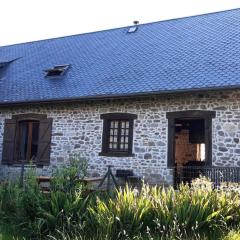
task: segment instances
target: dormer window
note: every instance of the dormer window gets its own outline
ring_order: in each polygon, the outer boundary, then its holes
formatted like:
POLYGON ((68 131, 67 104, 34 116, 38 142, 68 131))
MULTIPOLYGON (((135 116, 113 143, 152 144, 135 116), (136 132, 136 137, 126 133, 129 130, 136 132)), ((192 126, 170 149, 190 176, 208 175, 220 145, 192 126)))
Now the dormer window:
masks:
POLYGON ((56 77, 63 76, 68 69, 70 65, 57 65, 52 68, 45 70, 46 74, 45 77, 56 77))
POLYGON ((6 67, 5 66, 9 63, 4 62, 0 62, 0 68, 6 67))
POLYGON ((8 66, 12 61, 1 61, 0 59, 0 78, 1 78, 4 72, 8 66))
POLYGON ((6 60, 0 59, 0 69, 3 68, 7 67, 8 65, 18 59, 17 57, 16 59, 6 60))

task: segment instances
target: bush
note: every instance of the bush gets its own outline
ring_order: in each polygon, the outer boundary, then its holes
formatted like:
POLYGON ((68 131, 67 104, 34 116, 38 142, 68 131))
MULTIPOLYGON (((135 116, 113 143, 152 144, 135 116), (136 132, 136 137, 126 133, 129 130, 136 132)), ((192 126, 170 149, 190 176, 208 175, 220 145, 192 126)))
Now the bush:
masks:
POLYGON ((177 192, 172 188, 163 188, 155 187, 151 188, 145 185, 137 197, 135 191, 127 187, 123 190, 119 190, 114 198, 102 199, 98 197, 96 203, 88 208, 90 216, 90 223, 96 228, 90 228, 95 230, 95 235, 109 239, 118 239, 127 238, 131 239, 138 234, 145 235, 156 235, 165 237, 182 238, 195 237, 204 236, 212 238, 216 238, 230 226, 234 226, 240 221, 239 209, 240 205, 239 200, 239 194, 231 192, 213 190, 209 184, 203 186, 195 185, 191 188, 183 184, 177 192))
POLYGON ((58 229, 62 230, 65 229, 70 230, 74 225, 75 222, 79 228, 79 223, 81 222, 86 211, 88 197, 83 196, 84 189, 82 185, 79 181, 79 177, 84 177, 86 170, 86 160, 80 159, 76 155, 70 159, 70 166, 58 169, 53 175, 53 181, 51 185, 52 190, 51 190, 50 194, 44 194, 41 190, 36 177, 36 170, 32 169, 27 172, 25 177, 23 186, 21 186, 16 182, 10 182, 0 186, 0 214, 2 221, 16 226, 21 233, 28 238, 45 236, 50 233, 58 229))
MULTIPOLYGON (((68 167, 58 169, 54 175, 51 193, 47 195, 42 193, 38 186, 34 172, 29 173, 24 183, 24 187, 20 188, 18 184, 11 183, 0 186, 0 208, 1 219, 13 225, 28 238, 65 239, 129 239, 142 240, 147 239, 152 240, 201 239, 218 239, 230 229, 236 229, 240 221, 240 193, 232 188, 225 188, 213 189, 211 184, 205 179, 195 181, 191 187, 187 185, 181 185, 178 191, 171 188, 143 186, 140 191, 127 186, 114 192, 109 195, 100 193, 86 194, 85 189, 78 180, 79 166, 75 158, 68 167)), ((238 232, 228 235, 235 237, 238 232)))
POLYGON ((51 190, 54 191, 62 191, 68 193, 72 191, 74 192, 75 190, 79 188, 81 184, 79 180, 84 178, 86 176, 87 172, 87 161, 78 154, 75 154, 70 156, 69 162, 69 166, 65 166, 60 167, 54 172, 53 176, 53 180, 51 183, 51 190))
POLYGON ((228 236, 223 237, 222 240, 239 240, 240 238, 240 230, 234 230, 230 231, 227 235, 228 236))
POLYGON ((140 195, 136 197, 136 192, 127 186, 123 189, 120 189, 113 198, 103 199, 97 198, 96 203, 88 207, 89 215, 89 219, 90 229, 95 230, 95 234, 108 239, 117 239, 130 237, 131 239, 141 231, 146 230, 146 226, 148 214, 151 204, 148 194, 149 189, 148 187, 144 188, 140 195))

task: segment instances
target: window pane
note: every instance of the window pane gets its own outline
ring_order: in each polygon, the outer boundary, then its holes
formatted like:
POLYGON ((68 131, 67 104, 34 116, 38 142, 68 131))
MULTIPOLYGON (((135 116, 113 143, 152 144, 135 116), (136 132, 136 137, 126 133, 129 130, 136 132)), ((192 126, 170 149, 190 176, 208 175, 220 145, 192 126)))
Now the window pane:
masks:
POLYGON ((19 160, 34 160, 34 159, 37 155, 38 147, 39 127, 39 122, 37 121, 22 121, 20 122, 19 123, 19 128, 18 147, 18 152, 19 160))
POLYGON ((130 121, 126 120, 110 120, 109 125, 108 134, 108 143, 107 148, 111 151, 116 151, 127 152, 128 150, 129 144, 128 146, 129 140, 129 131, 130 121))
POLYGON ((28 140, 29 130, 28 126, 28 122, 20 122, 19 127, 19 156, 20 160, 26 160, 27 152, 28 140))
POLYGON ((34 159, 37 155, 38 145, 39 129, 39 122, 33 122, 32 127, 32 139, 31 150, 31 154, 30 159, 34 159))

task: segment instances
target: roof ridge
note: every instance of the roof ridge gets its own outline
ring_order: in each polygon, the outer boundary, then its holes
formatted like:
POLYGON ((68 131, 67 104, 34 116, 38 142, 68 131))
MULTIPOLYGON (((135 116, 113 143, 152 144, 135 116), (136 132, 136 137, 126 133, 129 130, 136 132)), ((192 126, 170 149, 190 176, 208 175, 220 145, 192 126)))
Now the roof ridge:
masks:
MULTIPOLYGON (((88 32, 75 34, 63 36, 50 38, 37 40, 18 43, 8 45, 0 46, 0 50, 2 48, 14 46, 18 45, 33 44, 39 42, 50 41, 64 38, 81 36, 84 35, 94 34, 102 32, 112 31, 126 28, 131 26, 133 25, 128 25, 126 26, 125 26, 114 28, 99 30, 91 32, 88 32)), ((208 15, 212 15, 221 13, 233 11, 240 10, 240 8, 235 8, 233 9, 221 10, 219 11, 206 13, 189 16, 180 17, 162 20, 146 23, 139 24, 138 26, 152 25, 153 24, 171 21, 175 21, 180 20, 191 18, 199 17, 208 15)))

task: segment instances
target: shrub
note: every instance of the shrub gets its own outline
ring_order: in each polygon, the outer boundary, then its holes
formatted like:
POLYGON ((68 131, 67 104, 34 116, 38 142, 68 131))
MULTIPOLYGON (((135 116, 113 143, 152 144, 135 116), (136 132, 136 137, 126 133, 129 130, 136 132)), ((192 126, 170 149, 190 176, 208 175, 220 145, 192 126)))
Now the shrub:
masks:
POLYGON ((75 222, 79 226, 86 212, 86 208, 88 197, 83 196, 83 185, 78 181, 79 176, 83 177, 87 167, 82 167, 86 165, 86 161, 79 159, 76 155, 70 159, 70 166, 59 169, 54 173, 53 178, 54 180, 51 185, 52 189, 51 193, 47 195, 42 192, 36 178, 36 169, 29 169, 25 175, 23 187, 16 182, 10 182, 0 186, 0 213, 1 219, 14 225, 28 238, 36 237, 40 237, 56 230, 57 229, 71 229, 75 222))
POLYGON ((130 237, 130 239, 140 231, 147 230, 145 225, 148 211, 151 205, 150 200, 148 197, 149 189, 145 188, 143 190, 139 196, 136 196, 136 192, 127 186, 123 189, 118 190, 113 198, 103 199, 97 198, 96 203, 88 208, 89 214, 89 220, 90 226, 95 227, 90 229, 96 229, 95 234, 108 239, 117 239, 130 237))
POLYGON ((75 159, 66 167, 57 170, 54 174, 54 180, 51 185, 51 192, 47 195, 42 193, 37 183, 34 171, 28 173, 24 183, 24 187, 20 188, 18 184, 8 183, 0 187, 0 210, 1 218, 5 222, 11 223, 28 238, 65 239, 111 239, 160 240, 189 239, 196 240, 219 239, 229 228, 236 229, 240 221, 240 193, 232 188, 228 190, 222 188, 214 189, 207 179, 198 180, 191 185, 181 185, 177 191, 172 188, 143 186, 139 191, 128 186, 115 191, 109 195, 98 192, 91 194, 86 194, 85 188, 78 180, 80 163, 75 159))
POLYGON ((56 170, 53 174, 53 179, 51 183, 51 190, 54 191, 59 190, 65 192, 76 191, 74 190, 78 189, 81 184, 79 180, 80 179, 82 179, 86 176, 87 172, 87 161, 78 154, 73 154, 75 155, 71 155, 69 161, 69 165, 67 166, 62 166, 56 169, 56 170))
POLYGON ((18 206, 20 201, 21 195, 21 190, 20 190, 18 185, 13 182, 9 182, 7 183, 3 183, 0 187, 0 213, 1 219, 6 219, 4 220, 10 221, 15 218, 18 206))
POLYGON ((42 201, 43 204, 38 208, 37 213, 38 217, 37 218, 36 224, 38 227, 40 233, 45 235, 49 233, 54 232, 58 230, 68 232, 70 232, 76 228, 76 225, 80 229, 84 222, 84 218, 86 214, 86 210, 88 201, 88 196, 84 196, 85 189, 79 179, 84 177, 86 174, 87 166, 87 162, 78 155, 74 155, 70 158, 70 162, 69 166, 65 166, 58 169, 56 171, 53 175, 53 179, 51 182, 51 191, 48 197, 45 196, 45 201, 46 202, 42 201))
POLYGON ((223 240, 239 240, 240 238, 240 230, 231 230, 226 236, 221 239, 223 240))

